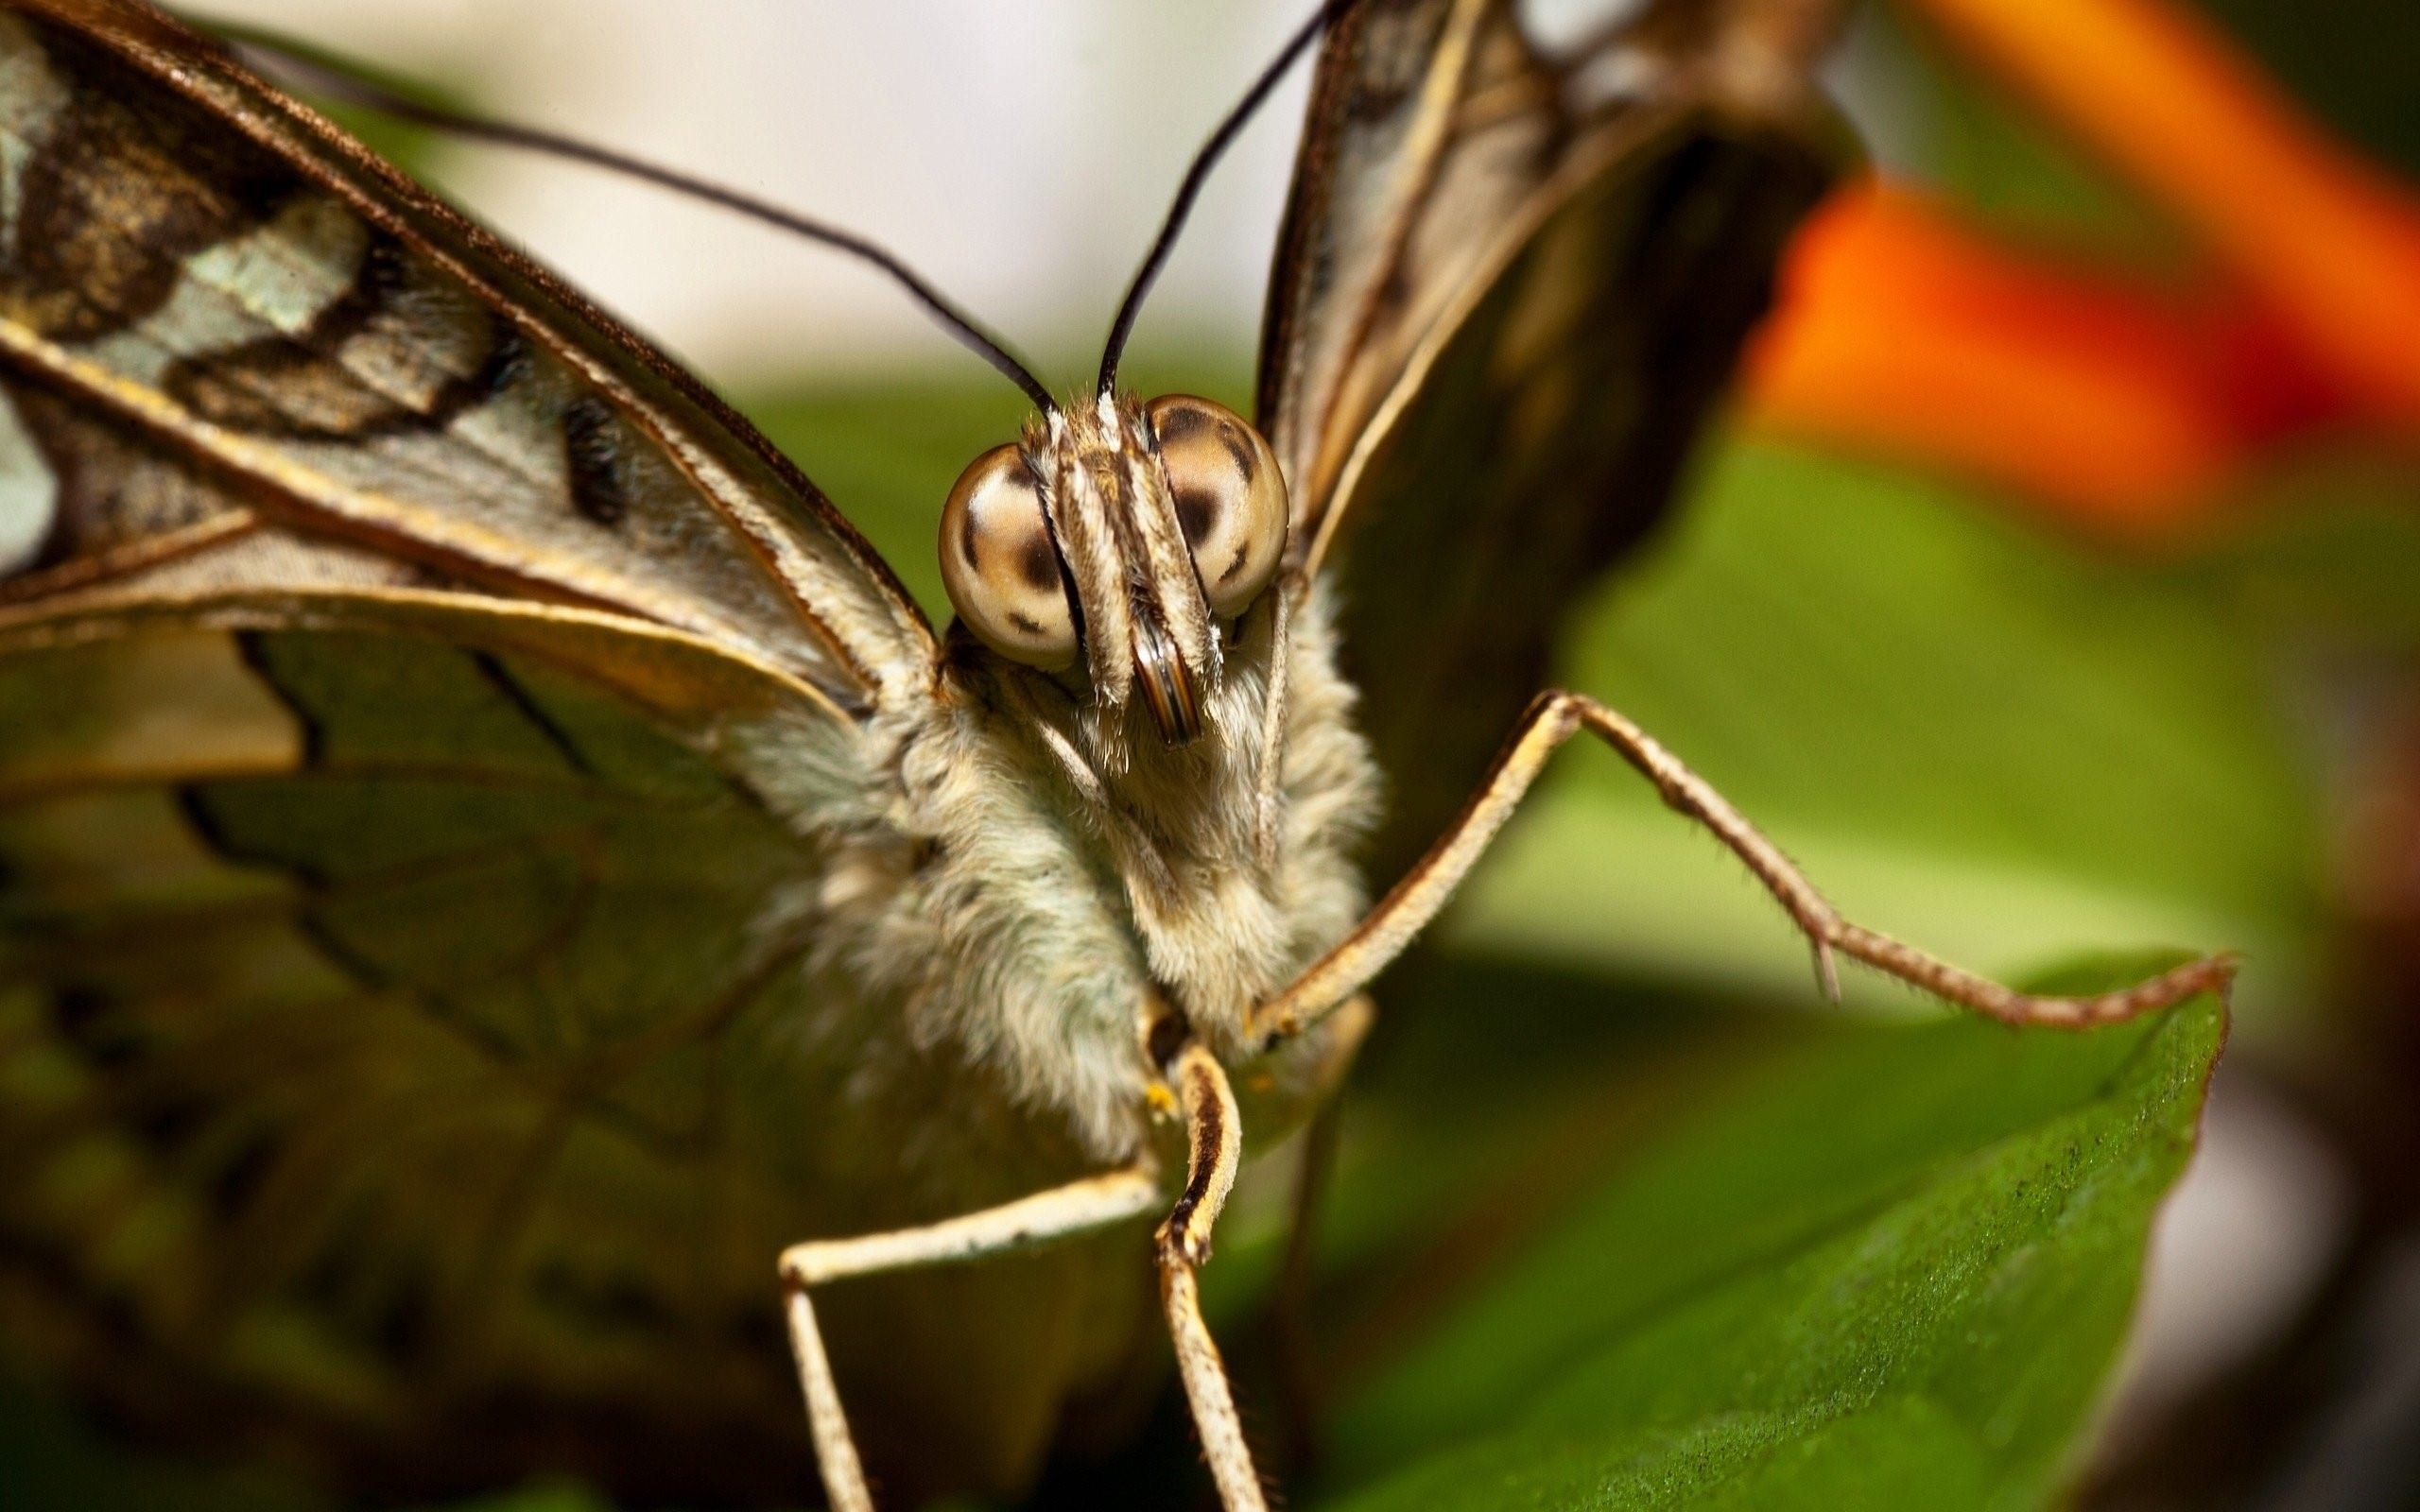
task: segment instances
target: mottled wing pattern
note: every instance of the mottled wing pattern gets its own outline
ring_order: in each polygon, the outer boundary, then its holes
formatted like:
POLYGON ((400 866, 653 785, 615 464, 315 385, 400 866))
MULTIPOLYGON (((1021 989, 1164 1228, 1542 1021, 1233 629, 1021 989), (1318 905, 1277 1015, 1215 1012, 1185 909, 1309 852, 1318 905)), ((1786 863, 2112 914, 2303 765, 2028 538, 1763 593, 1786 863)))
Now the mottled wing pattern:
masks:
POLYGON ((1355 10, 1324 45, 1279 253, 1263 348, 1259 412, 1295 487, 1295 554, 1310 572, 1326 573, 1340 599, 1346 668, 1365 693, 1364 720, 1391 782, 1390 819, 1371 856, 1379 883, 1399 874, 1454 814, 1547 672, 1554 634, 1578 593, 1655 524, 1769 289, 1783 239, 1833 177, 1836 162, 1808 77, 1831 9, 1803 0, 1670 0, 1561 56, 1532 44, 1509 0, 1375 0, 1355 10))
POLYGON ((42 458, 0 502, 0 569, 17 568, 16 597, 117 581, 173 561, 216 584, 274 581, 307 557, 312 574, 443 581, 630 614, 733 645, 802 679, 850 710, 922 694, 932 655, 930 629, 884 565, 803 476, 692 379, 563 286, 159 12, 121 0, 18 0, 0 15, 0 455, 42 458), (213 558, 235 541, 256 558, 262 532, 322 544, 281 551, 269 574, 213 558), (95 434, 178 458, 165 472, 95 434), (207 457, 207 479, 185 482, 191 457, 207 457))
POLYGON ((742 1439, 768 1475, 799 1469, 766 1280, 767 1256, 819 1215, 809 1147, 828 1088, 774 1047, 834 1018, 802 994, 815 840, 776 808, 843 809, 855 727, 819 713, 786 678, 672 632, 579 611, 481 606, 441 595, 259 594, 0 617, 0 1332, 9 1348, 177 1441, 309 1454, 370 1478, 471 1480, 526 1472, 531 1435, 596 1450, 742 1439))
MULTIPOLYGON (((0 1348, 173 1441, 317 1467, 391 1502, 567 1469, 642 1499, 782 1499, 811 1479, 781 1339, 772 1258, 788 1242, 940 1216, 1072 1175, 1077 1154, 1031 1135, 979 1071, 909 1041, 898 1005, 851 992, 824 926, 915 872, 866 717, 929 696, 930 632, 881 565, 808 484, 700 387, 562 287, 154 11, 124 3, 0 4, 0 1348)), ((1026 1474, 1064 1402, 1151 1305, 1132 1251, 1078 1247, 1041 1263, 852 1289, 827 1321, 872 1454, 979 1486, 1026 1474)))
MULTIPOLYGON (((0 1365, 37 1370, 169 1445, 294 1464, 386 1501, 441 1497, 561 1471, 640 1500, 784 1500, 810 1482, 771 1264, 786 1243, 930 1220, 1076 1175, 1082 1154, 1028 1118, 985 1071, 913 1040, 898 1003, 862 996, 826 935, 833 914, 916 868, 857 729, 783 673, 685 635, 614 615, 420 591, 351 588, 0 610, 0 1365)), ((1151 1306, 1135 1233, 1032 1260, 843 1288, 825 1319, 868 1452, 892 1485, 1010 1486, 1028 1475, 1071 1394, 1100 1386, 1151 1306)))

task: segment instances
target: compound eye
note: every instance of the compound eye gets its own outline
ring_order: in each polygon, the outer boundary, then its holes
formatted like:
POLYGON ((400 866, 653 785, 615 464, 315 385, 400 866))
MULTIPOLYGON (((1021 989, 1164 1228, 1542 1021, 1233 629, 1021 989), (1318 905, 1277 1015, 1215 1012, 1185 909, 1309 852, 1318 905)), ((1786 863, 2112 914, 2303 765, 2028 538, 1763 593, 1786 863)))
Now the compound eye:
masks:
POLYGON ((1213 613, 1228 619, 1240 614, 1255 600, 1276 572, 1285 543, 1288 511, 1286 488, 1272 451, 1253 426, 1226 407, 1198 397, 1175 395, 1155 399, 1147 407, 1177 513, 1213 613))
POLYGON ((1069 599, 1045 518, 1041 487, 1019 447, 1011 443, 987 452, 965 470, 950 491, 941 522, 940 551, 944 585, 957 612, 982 642, 1001 655, 1030 665, 1054 669, 1071 664, 1079 644, 1069 599))

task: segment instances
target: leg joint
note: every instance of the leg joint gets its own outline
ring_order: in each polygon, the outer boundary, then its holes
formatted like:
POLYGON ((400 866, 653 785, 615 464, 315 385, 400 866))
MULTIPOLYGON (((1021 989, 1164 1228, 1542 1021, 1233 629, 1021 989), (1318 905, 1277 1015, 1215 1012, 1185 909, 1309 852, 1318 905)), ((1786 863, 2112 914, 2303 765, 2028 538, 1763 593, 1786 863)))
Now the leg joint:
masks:
POLYGON ((1595 705, 1595 701, 1583 695, 1565 689, 1549 689, 1535 696, 1524 716, 1523 723, 1548 726, 1558 740, 1568 737, 1585 723, 1587 713, 1595 705))
POLYGON ((821 1273, 808 1245, 798 1245, 785 1250, 779 1259, 778 1271, 781 1283, 786 1293, 804 1292, 832 1278, 821 1273))

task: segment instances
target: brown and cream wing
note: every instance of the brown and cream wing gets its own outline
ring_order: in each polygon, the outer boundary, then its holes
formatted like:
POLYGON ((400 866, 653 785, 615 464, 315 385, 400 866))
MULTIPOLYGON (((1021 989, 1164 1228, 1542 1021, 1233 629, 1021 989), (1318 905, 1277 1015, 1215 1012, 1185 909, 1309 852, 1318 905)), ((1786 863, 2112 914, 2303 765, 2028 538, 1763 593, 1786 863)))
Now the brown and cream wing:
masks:
MULTIPOLYGON (((929 1217, 895 1175, 904 1136, 953 1154, 994 1201, 1039 1181, 1009 1108, 909 1042, 894 1007, 860 1000, 816 953, 838 830, 859 866, 911 867, 908 846, 882 850, 880 787, 856 749, 863 733, 779 672, 686 634, 588 610, 351 589, 0 611, 0 1355, 164 1441, 302 1464, 381 1499, 429 1499, 551 1471, 647 1499, 777 1500, 811 1479, 780 1333, 771 1260, 790 1241, 929 1217)), ((1116 1249, 907 1293, 836 1299, 832 1321, 874 1441, 995 1456, 1011 1479, 1040 1446, 1090 1347, 1067 1322, 1092 1270, 1116 1263, 1139 1318, 1147 1271, 1116 1249), (1003 1314, 998 1330, 911 1329, 955 1301, 1003 1314)))
POLYGON ((1833 178, 1840 156, 1809 77, 1829 10, 1799 0, 1670 0, 1561 56, 1532 44, 1508 0, 1373 0, 1324 48, 1274 282, 1261 370, 1261 415, 1295 486, 1296 558, 1339 595, 1346 668, 1364 692, 1364 719, 1392 788, 1389 822, 1370 858, 1381 883, 1401 872, 1460 807, 1522 707, 1547 678, 1554 632, 1580 592, 1656 523, 1769 291, 1785 237, 1833 178))
POLYGON ((1257 420, 1288 474, 1294 510, 1292 550, 1299 559, 1312 554, 1346 448, 1366 423, 1386 384, 1402 366, 1408 335, 1428 324, 1460 286, 1456 277, 1487 245, 1480 221, 1436 233, 1442 198, 1459 196, 1482 215, 1503 216, 1530 194, 1544 175, 1562 124, 1547 96, 1549 76, 1498 0, 1364 0, 1335 24, 1322 44, 1270 288, 1256 395, 1257 420), (1486 75, 1506 85, 1485 119, 1464 107, 1486 75), (1426 257, 1417 282, 1410 277, 1414 256, 1426 257))
POLYGON ((0 504, 0 571, 13 569, 20 596, 93 584, 274 529, 494 592, 619 611, 738 647, 855 708, 922 695, 932 652, 930 629, 885 565, 809 482, 697 382, 577 295, 174 21, 130 0, 14 0, 0 11, 0 368, 9 378, 0 451, 14 453, 0 504), (115 490, 86 486, 95 470, 117 466, 91 436, 130 438, 207 486, 115 490))

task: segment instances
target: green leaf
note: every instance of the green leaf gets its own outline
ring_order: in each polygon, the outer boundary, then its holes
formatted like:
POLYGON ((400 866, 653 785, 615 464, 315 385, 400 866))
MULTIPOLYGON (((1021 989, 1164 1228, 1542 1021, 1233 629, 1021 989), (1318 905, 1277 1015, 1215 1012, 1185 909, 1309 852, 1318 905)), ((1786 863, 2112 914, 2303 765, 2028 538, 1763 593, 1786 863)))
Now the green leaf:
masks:
POLYGON ((2033 1507, 2051 1499, 2124 1331, 2154 1209, 2187 1160, 2209 1072, 2224 1037, 2224 1010, 2206 997, 2158 1019, 2084 1034, 2016 1033, 1982 1022, 1812 1030, 1738 1068, 1631 1155, 1349 1401, 1336 1429, 1331 1484, 1352 1491, 1319 1503, 1350 1508, 2033 1507))
MULTIPOLYGON (((2243 482, 2223 504, 2225 517, 2239 524, 2204 548, 2171 564, 2168 574, 2207 599, 2269 630, 2274 642, 2311 669, 2371 658, 2410 658, 2420 645, 2420 486, 2406 459, 2377 450, 2347 449, 2300 455, 2243 482)), ((2325 673, 2300 672, 2314 682, 2325 673)))
MULTIPOLYGON (((1978 970, 2008 974, 2087 949, 2241 949, 2250 957, 2249 1011, 2297 1005, 2326 905, 2313 780, 2270 679, 2273 654, 2256 630, 2214 610, 2207 588, 2092 555, 1992 511, 1976 493, 1926 474, 1768 441, 1735 441, 1715 451, 1669 536, 1611 580, 1568 640, 1564 679, 1634 716, 1759 824, 1848 915, 1978 970)), ((1460 920, 1464 938, 1491 951, 1759 989, 1812 1002, 1805 947, 1737 868, 1616 760, 1593 750, 1566 753, 1476 883, 1460 920)), ((1863 1007, 1916 1001, 1861 972, 1846 985, 1863 1007)))

